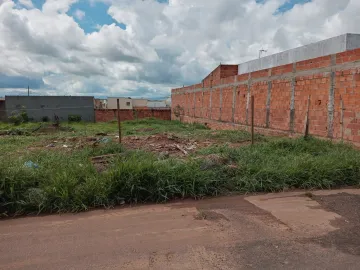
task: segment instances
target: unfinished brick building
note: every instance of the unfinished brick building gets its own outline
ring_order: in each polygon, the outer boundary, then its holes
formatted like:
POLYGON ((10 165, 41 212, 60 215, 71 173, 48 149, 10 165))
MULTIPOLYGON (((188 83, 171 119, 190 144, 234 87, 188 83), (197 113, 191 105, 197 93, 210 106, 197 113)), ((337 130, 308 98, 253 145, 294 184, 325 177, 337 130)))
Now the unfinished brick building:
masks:
POLYGON ((341 139, 355 143, 360 145, 360 35, 350 34, 340 36, 238 65, 220 65, 204 79, 202 83, 172 90, 172 119, 180 118, 184 121, 204 123, 215 129, 247 129, 250 123, 251 110, 250 105, 250 97, 255 96, 255 128, 257 132, 272 134, 302 134, 304 130, 305 120, 308 110, 308 98, 310 97, 309 110, 310 134, 321 137, 327 137, 333 139, 341 139))

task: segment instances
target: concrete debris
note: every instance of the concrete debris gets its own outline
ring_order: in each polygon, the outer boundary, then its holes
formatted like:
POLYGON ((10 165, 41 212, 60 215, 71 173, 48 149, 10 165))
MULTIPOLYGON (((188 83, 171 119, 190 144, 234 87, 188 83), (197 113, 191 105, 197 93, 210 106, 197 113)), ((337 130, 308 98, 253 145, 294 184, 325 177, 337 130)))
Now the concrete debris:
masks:
POLYGON ((233 169, 232 170, 238 169, 238 166, 233 164, 231 164, 227 165, 228 170, 229 169, 233 169))
POLYGON ((24 166, 28 168, 32 168, 36 169, 40 167, 39 166, 38 164, 31 161, 28 161, 24 163, 24 166))
POLYGON ((160 160, 164 153, 168 153, 169 157, 182 157, 187 156, 199 149, 211 146, 217 142, 206 140, 202 141, 198 141, 193 139, 183 138, 176 135, 172 133, 163 133, 161 134, 152 135, 146 136, 127 136, 123 138, 123 145, 128 149, 139 149, 156 153, 160 155, 160 160))
POLYGON ((182 152, 186 155, 188 155, 188 152, 180 146, 177 144, 176 143, 176 147, 182 152))
POLYGON ((110 142, 111 141, 110 138, 105 137, 98 140, 100 143, 105 143, 105 144, 110 142))

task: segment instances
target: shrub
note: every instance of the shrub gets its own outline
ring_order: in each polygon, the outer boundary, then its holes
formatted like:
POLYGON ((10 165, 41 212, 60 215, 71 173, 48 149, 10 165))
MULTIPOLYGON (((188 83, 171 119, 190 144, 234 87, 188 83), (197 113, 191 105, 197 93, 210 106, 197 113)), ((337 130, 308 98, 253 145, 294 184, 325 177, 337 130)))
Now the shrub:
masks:
POLYGON ((22 117, 22 122, 25 123, 29 122, 29 120, 30 120, 26 111, 24 110, 23 109, 20 113, 21 119, 22 117))
POLYGON ((68 121, 71 122, 81 122, 82 118, 81 115, 69 115, 68 117, 68 121))
POLYGON ((15 125, 20 125, 21 123, 25 123, 29 122, 29 118, 27 113, 24 109, 24 108, 20 111, 13 111, 9 117, 8 116, 9 121, 15 125))
POLYGON ((50 120, 51 119, 47 116, 43 116, 42 118, 42 122, 49 122, 50 120))

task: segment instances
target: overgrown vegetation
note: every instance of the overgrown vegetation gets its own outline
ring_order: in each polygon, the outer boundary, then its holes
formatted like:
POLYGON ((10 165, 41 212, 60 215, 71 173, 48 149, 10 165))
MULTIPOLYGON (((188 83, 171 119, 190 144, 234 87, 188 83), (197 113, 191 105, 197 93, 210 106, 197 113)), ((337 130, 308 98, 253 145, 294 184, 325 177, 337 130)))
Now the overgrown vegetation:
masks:
POLYGON ((71 123, 72 122, 81 122, 82 118, 81 115, 69 115, 68 117, 68 121, 71 123))
MULTIPOLYGON (((248 141, 250 137, 248 133, 241 131, 214 131, 200 125, 182 124, 178 122, 163 121, 150 119, 123 123, 123 130, 126 135, 135 135, 153 134, 161 132, 171 132, 185 138, 210 139, 218 141, 218 145, 202 149, 186 158, 169 158, 152 153, 128 150, 113 141, 97 147, 86 146, 72 151, 59 151, 42 148, 29 151, 30 147, 40 141, 55 140, 65 137, 72 137, 101 132, 116 133, 116 123, 94 124, 75 123, 70 126, 75 132, 61 132, 54 134, 31 136, 0 136, 0 215, 9 216, 33 213, 52 213, 84 211, 96 207, 110 207, 124 203, 163 202, 174 199, 187 198, 200 198, 236 192, 242 193, 287 190, 297 188, 305 189, 338 187, 359 184, 360 176, 360 152, 347 145, 314 139, 284 139, 257 137, 258 143, 253 146, 246 144, 235 148, 229 146, 226 142, 241 142, 248 141), (92 164, 91 157, 115 153, 105 172, 99 173, 92 164), (38 167, 24 166, 29 161, 35 163, 38 167)), ((6 124, 0 124, 0 130, 5 128, 6 124)), ((20 126, 28 128, 30 124, 20 126)))
POLYGON ((29 118, 27 113, 24 108, 18 111, 13 111, 9 117, 8 119, 9 121, 10 122, 17 126, 23 123, 27 123, 29 122, 29 118))

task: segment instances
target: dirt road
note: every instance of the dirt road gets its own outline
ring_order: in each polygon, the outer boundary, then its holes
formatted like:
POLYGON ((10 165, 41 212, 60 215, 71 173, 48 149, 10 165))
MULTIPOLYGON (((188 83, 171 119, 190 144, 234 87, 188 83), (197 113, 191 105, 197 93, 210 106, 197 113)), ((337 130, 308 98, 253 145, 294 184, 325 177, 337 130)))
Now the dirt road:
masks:
POLYGON ((34 217, 0 221, 0 269, 173 269, 336 269, 360 269, 360 190, 317 191, 306 195, 302 192, 249 196, 226 197, 195 202, 186 202, 118 209, 105 211, 101 210, 73 215, 34 217))

